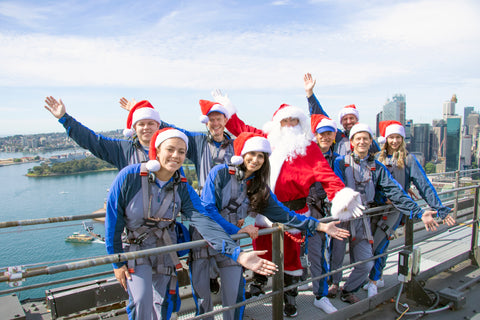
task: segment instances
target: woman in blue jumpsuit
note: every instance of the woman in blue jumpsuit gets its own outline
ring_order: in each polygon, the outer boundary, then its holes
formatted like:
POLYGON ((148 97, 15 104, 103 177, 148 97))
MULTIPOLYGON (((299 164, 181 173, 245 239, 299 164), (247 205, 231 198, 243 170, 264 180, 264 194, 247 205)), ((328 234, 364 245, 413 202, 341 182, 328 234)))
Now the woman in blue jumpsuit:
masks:
MULTIPOLYGON (((105 240, 108 254, 123 253, 122 233, 126 228, 127 236, 125 251, 137 251, 176 243, 175 219, 179 213, 183 214, 202 234, 209 243, 218 251, 234 260, 243 266, 266 275, 274 273, 276 269, 275 264, 257 256, 265 252, 241 252, 240 248, 219 225, 209 218, 197 194, 180 174, 179 170, 184 161, 189 139, 180 131, 173 129, 164 129, 156 132, 151 140, 149 158, 144 172, 143 164, 136 164, 128 166, 119 173, 112 185, 108 196, 105 226, 106 231, 105 240), (152 180, 148 181, 150 175, 152 180)), ((178 260, 176 254, 163 254, 114 264, 115 277, 129 293, 129 304, 126 308, 130 319, 169 319, 173 310, 177 310, 175 291, 177 286, 176 275, 178 260)))
MULTIPOLYGON (((443 205, 430 181, 415 156, 406 150, 406 145, 404 141, 405 135, 405 130, 403 126, 400 122, 392 120, 379 122, 380 133, 379 142, 384 143, 380 151, 377 155, 377 159, 386 166, 389 171, 398 183, 402 186, 404 190, 409 191, 411 184, 413 183, 421 196, 443 221, 447 225, 454 225, 455 221, 449 214, 451 209, 443 205)), ((397 211, 394 213, 390 213, 383 219, 372 219, 372 232, 374 232, 373 254, 376 255, 383 253, 387 250, 391 238, 401 222, 403 216, 397 211)), ((385 256, 379 258, 374 261, 374 265, 369 276, 369 282, 363 287, 368 291, 368 295, 373 297, 377 292, 377 287, 381 287, 384 285, 382 277, 383 270, 385 266, 387 257, 385 256)), ((437 229, 434 225, 433 230, 437 229)))
MULTIPOLYGON (((339 221, 326 224, 319 223, 316 219, 297 214, 280 203, 267 185, 269 174, 269 163, 270 145, 267 139, 258 134, 245 132, 240 134, 234 142, 235 156, 231 158, 233 165, 218 165, 213 168, 208 177, 201 197, 202 203, 211 216, 230 234, 235 234, 239 232, 247 232, 239 227, 248 214, 261 213, 274 222, 279 222, 306 231, 308 237, 318 232, 325 232, 338 240, 348 236, 348 231, 336 227, 339 221)), ((223 305, 233 304, 244 300, 244 287, 245 281, 242 276, 242 269, 237 263, 225 263, 223 257, 217 260, 221 275, 223 305)), ((241 319, 243 315, 243 308, 239 308, 228 313, 224 313, 224 319, 241 319)), ((201 294, 202 302, 209 298, 204 295, 211 295, 207 288, 193 288, 195 295, 201 294)), ((201 260, 193 260, 192 265, 192 273, 200 272, 202 264, 201 260)), ((212 307, 210 300, 208 305, 197 305, 197 313, 209 312, 212 307)), ((253 239, 259 234, 248 232, 253 239)), ((208 287, 208 279, 205 279, 203 286, 208 287)))

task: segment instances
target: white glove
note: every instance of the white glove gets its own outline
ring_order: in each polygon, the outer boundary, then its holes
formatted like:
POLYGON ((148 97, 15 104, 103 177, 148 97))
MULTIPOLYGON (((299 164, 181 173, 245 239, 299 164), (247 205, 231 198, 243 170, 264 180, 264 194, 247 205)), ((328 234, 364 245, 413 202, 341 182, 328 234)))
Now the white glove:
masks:
POLYGON ((362 204, 360 193, 356 192, 355 191, 356 194, 353 199, 347 206, 347 210, 353 214, 351 215, 355 218, 357 218, 363 215, 363 211, 361 210, 365 210, 365 208, 362 204))
POLYGON ((363 211, 365 208, 361 202, 361 198, 359 193, 350 188, 344 188, 336 193, 335 197, 332 201, 331 213, 333 217, 343 221, 349 220, 352 217, 357 218, 363 215, 362 209, 363 211))
POLYGON ((223 95, 222 91, 219 89, 214 89, 211 94, 214 99, 214 100, 222 105, 228 110, 229 114, 228 119, 229 117, 237 112, 235 107, 229 99, 227 94, 223 95))

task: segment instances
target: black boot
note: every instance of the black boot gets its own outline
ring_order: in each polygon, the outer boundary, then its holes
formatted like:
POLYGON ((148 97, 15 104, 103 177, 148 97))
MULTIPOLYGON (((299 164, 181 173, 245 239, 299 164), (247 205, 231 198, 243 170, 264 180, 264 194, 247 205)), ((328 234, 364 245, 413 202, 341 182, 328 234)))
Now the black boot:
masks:
POLYGON ((253 277, 253 281, 252 281, 249 286, 249 290, 245 293, 246 300, 254 296, 258 296, 265 293, 263 287, 267 284, 268 280, 268 277, 255 273, 254 273, 253 277))
MULTIPOLYGON (((288 317, 296 317, 298 313, 297 312, 296 301, 296 297, 298 294, 298 290, 296 286, 295 288, 284 292, 284 315, 288 317)), ((284 273, 284 286, 287 287, 300 281, 300 277, 298 276, 292 276, 288 274, 284 273)))

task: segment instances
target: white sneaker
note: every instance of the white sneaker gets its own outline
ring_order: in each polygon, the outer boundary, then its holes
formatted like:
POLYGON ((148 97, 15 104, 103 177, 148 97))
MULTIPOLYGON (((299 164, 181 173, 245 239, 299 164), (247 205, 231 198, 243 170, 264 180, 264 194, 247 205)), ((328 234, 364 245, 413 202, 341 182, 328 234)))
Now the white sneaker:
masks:
POLYGON ((369 298, 377 294, 378 293, 377 286, 377 285, 372 282, 369 282, 368 285, 367 289, 368 293, 368 298, 369 298))
POLYGON ((383 288, 385 286, 383 277, 382 279, 377 280, 376 283, 377 287, 379 288, 383 288))
POLYGON ((312 282, 308 283, 298 286, 297 289, 299 291, 306 291, 312 288, 312 283, 310 283, 312 282))
POLYGON ((314 301, 314 306, 322 310, 326 313, 329 314, 333 313, 337 311, 337 307, 336 309, 331 303, 330 301, 327 297, 323 297, 319 299, 315 298, 314 301))
MULTIPOLYGON (((377 280, 376 282, 377 288, 383 288, 385 286, 383 277, 382 279, 377 280)), ((370 282, 370 281, 366 283, 362 288, 367 291, 368 290, 368 286, 370 282)))

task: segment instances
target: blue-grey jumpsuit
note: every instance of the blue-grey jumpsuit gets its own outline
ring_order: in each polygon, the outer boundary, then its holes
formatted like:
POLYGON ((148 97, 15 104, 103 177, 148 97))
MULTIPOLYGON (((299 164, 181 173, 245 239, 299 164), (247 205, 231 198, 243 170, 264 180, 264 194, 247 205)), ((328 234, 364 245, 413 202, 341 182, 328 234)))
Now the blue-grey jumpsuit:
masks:
MULTIPOLYGON (((208 176, 201 198, 203 204, 211 217, 223 227, 228 234, 235 234, 241 229, 235 224, 238 219, 244 219, 249 213, 249 201, 246 195, 248 182, 253 176, 246 179, 236 174, 226 165, 218 165, 213 168, 208 176), (233 203, 240 198, 240 205, 233 203)), ((242 276, 242 268, 234 261, 228 261, 220 255, 216 254, 215 257, 221 274, 222 286, 222 300, 224 305, 230 305, 244 300, 244 287, 245 281, 242 276)), ((267 207, 260 213, 272 221, 277 222, 306 231, 307 236, 315 236, 318 223, 316 219, 297 214, 280 203, 274 194, 270 191, 267 207)), ((200 314, 212 310, 212 304, 209 291, 203 292, 197 292, 205 289, 205 283, 198 288, 193 288, 196 296, 205 297, 202 301, 197 300, 197 313, 200 314)), ((229 313, 224 313, 223 319, 243 319, 243 308, 239 308, 229 313)), ((201 272, 201 266, 206 259, 195 259, 192 272, 201 272)), ((203 277, 204 282, 209 281, 203 277)), ((236 171, 241 170, 236 167, 236 171)))
MULTIPOLYGON (((146 249, 168 244, 167 242, 176 243, 176 236, 173 222, 178 212, 191 221, 215 250, 236 261, 240 252, 240 248, 216 222, 209 217, 198 196, 191 186, 187 184, 185 179, 178 179, 179 173, 167 182, 162 182, 157 179, 154 183, 150 183, 151 205, 151 212, 161 215, 152 217, 163 219, 155 226, 145 227, 142 181, 140 174, 140 164, 134 164, 126 167, 118 174, 110 189, 107 202, 107 211, 105 225, 106 232, 105 237, 107 252, 111 254, 125 252, 122 243, 122 231, 126 228, 130 245, 125 246, 125 251, 133 251, 146 249), (173 201, 165 201, 169 205, 163 213, 159 210, 169 193, 173 196, 173 201), (143 230, 142 237, 137 234, 138 230, 143 230)), ((165 254, 129 261, 128 268, 133 268, 132 281, 127 280, 130 300, 127 310, 130 319, 169 319, 171 312, 177 310, 177 300, 175 296, 176 279, 175 274, 176 266, 171 255, 165 254), (175 283, 170 283, 173 277, 175 283)), ((115 263, 114 268, 120 267, 128 263, 115 263)))

